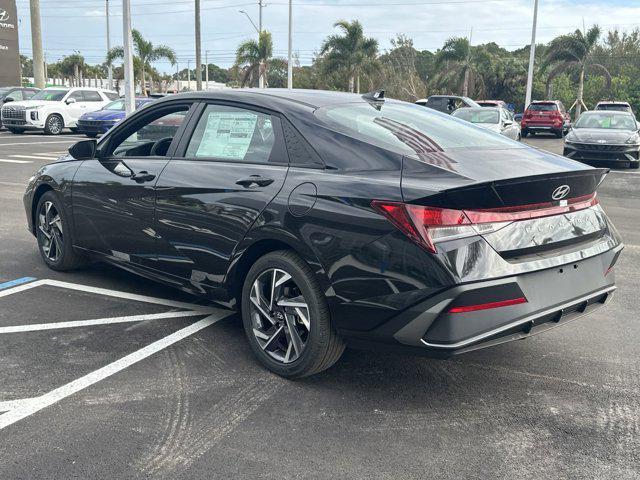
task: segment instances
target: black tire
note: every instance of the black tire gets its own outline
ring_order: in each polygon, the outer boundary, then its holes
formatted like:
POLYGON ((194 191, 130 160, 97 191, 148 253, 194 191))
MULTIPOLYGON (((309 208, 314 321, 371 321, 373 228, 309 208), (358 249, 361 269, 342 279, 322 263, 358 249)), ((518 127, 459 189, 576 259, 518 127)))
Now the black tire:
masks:
POLYGON ((76 133, 78 132, 78 128, 76 127, 69 127, 69 129, 72 133, 76 133))
POLYGON ((258 359, 266 368, 279 375, 288 378, 300 378, 318 373, 331 367, 341 356, 345 348, 345 344, 332 326, 329 310, 325 297, 315 277, 314 273, 305 261, 292 251, 282 250, 269 253, 256 261, 248 273, 243 285, 241 308, 244 327, 251 348, 258 359), (252 303, 250 297, 252 286, 258 277, 272 269, 282 270, 291 276, 308 306, 309 322, 310 326, 304 348, 298 358, 288 364, 273 358, 260 346, 254 332, 254 323, 252 317, 252 303))
POLYGON ((564 136, 564 130, 559 130, 561 131, 555 131, 553 132, 557 138, 563 138, 564 136))
POLYGON ((24 133, 25 130, 23 129, 11 127, 7 127, 7 128, 11 133, 16 134, 20 134, 24 133))
POLYGON ((59 135, 62 131, 64 127, 64 122, 62 117, 58 114, 50 114, 45 121, 44 132, 47 135, 59 135))
POLYGON ((640 161, 631 161, 629 164, 629 168, 636 169, 640 168, 640 161))
POLYGON ((89 138, 96 138, 98 134, 97 133, 93 133, 85 132, 85 136, 89 138))
MULTIPOLYGON (((34 221, 39 251, 46 265, 50 268, 57 271, 64 271, 76 269, 85 266, 88 262, 87 258, 77 253, 72 247, 71 234, 68 217, 58 196, 54 191, 48 191, 42 195, 38 202, 35 212, 35 217, 34 221), (55 259, 50 259, 45 251, 45 246, 47 238, 40 227, 40 214, 42 213, 47 202, 50 202, 55 208, 61 219, 62 225, 62 233, 60 253, 59 258, 55 259)), ((51 229, 49 235, 54 237, 53 229, 51 229)))

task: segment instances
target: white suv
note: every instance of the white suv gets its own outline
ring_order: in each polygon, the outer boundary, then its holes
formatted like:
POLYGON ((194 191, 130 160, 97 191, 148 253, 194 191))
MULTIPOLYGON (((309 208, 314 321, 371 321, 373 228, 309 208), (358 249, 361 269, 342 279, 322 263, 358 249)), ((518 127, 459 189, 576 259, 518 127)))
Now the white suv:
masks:
POLYGON ((78 119, 85 113, 99 110, 105 105, 119 96, 114 92, 94 88, 78 87, 72 88, 56 87, 50 87, 40 91, 28 100, 24 101, 9 102, 1 108, 1 119, 4 126, 14 133, 22 133, 26 130, 42 130, 47 134, 56 135, 62 132, 63 128, 67 127, 72 130, 76 129, 78 119))

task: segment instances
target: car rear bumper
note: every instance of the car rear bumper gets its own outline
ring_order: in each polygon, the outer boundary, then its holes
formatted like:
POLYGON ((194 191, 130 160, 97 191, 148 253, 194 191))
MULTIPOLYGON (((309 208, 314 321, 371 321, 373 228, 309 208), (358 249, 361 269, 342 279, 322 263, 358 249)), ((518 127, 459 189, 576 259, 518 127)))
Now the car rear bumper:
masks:
POLYGON ((430 356, 445 357, 526 337, 575 320, 599 308, 608 301, 616 287, 614 273, 611 268, 618 258, 623 246, 619 246, 602 254, 558 267, 494 280, 462 284, 446 290, 408 309, 372 331, 366 332, 342 332, 352 344, 365 346, 384 345, 392 349, 407 350, 430 356), (451 306, 487 303, 518 296, 525 297, 527 302, 474 311, 451 313, 451 306))

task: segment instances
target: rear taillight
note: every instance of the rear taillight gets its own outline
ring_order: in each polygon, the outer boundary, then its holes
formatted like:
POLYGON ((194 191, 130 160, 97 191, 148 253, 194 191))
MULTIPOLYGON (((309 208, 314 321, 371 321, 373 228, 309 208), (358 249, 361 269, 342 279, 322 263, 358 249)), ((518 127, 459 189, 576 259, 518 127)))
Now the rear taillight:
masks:
POLYGON ((410 204, 400 202, 372 201, 371 206, 382 214, 413 241, 432 253, 436 253, 436 244, 440 242, 486 234, 496 231, 513 222, 568 213, 588 208, 599 204, 595 194, 589 195, 558 202, 548 202, 535 204, 475 210, 462 210, 448 209, 410 204))

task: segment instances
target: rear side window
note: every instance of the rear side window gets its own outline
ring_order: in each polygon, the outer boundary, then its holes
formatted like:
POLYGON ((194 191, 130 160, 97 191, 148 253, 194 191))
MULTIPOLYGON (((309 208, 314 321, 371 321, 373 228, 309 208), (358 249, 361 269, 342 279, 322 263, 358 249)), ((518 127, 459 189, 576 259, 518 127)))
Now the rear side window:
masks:
POLYGON ((97 91, 85 90, 86 91, 82 91, 84 97, 84 101, 89 102, 102 102, 103 100, 99 93, 97 91))
POLYGON ((537 104, 531 104, 528 109, 528 110, 533 111, 556 111, 558 110, 556 104, 550 103, 539 103, 537 104))
POLYGON ((103 93, 108 99, 113 101, 114 100, 118 99, 118 94, 115 92, 103 92, 103 93))
POLYGON ((77 101, 77 102, 81 102, 84 101, 84 96, 82 91, 74 91, 69 95, 68 99, 73 99, 77 101))
POLYGON ((223 105, 208 105, 200 118, 187 147, 186 157, 191 158, 214 159, 255 163, 282 162, 282 158, 271 158, 276 141, 272 116, 264 113, 223 105))

